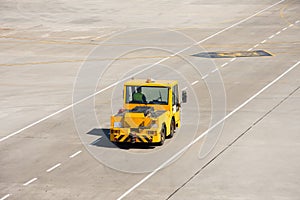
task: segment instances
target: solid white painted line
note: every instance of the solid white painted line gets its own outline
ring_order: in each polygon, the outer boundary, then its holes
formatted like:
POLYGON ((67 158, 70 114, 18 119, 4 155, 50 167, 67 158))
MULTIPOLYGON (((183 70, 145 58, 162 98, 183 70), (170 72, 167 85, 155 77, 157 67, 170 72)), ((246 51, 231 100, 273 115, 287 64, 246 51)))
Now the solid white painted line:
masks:
POLYGON ((246 51, 252 51, 253 49, 254 48, 250 48, 246 51))
POLYGON ((36 178, 34 178, 30 180, 23 184, 23 186, 26 186, 32 183, 38 179, 36 178))
POLYGON ((287 27, 286 27, 281 30, 283 31, 287 30, 287 27))
POLYGON ((226 67, 224 66, 228 65, 228 62, 225 63, 220 66, 222 67, 226 67))
POLYGON ((70 156, 69 157, 69 158, 73 158, 78 155, 83 151, 80 150, 70 156))
POLYGON ((205 136, 212 130, 223 122, 228 118, 238 111, 254 99, 259 95, 266 90, 275 83, 300 64, 300 61, 299 61, 291 67, 271 82, 264 87, 259 91, 243 103, 228 114, 222 119, 221 120, 210 127, 204 132, 190 143, 164 162, 145 177, 133 186, 120 196, 117 200, 121 200, 138 187, 154 175, 160 170, 166 166, 167 166, 172 162, 179 156, 187 150, 193 145, 205 136))
POLYGON ((0 200, 4 200, 7 199, 10 195, 11 194, 7 194, 0 199, 0 200))
POLYGON ((98 143, 102 138, 102 136, 99 137, 99 138, 90 144, 90 145, 94 145, 98 143))
POLYGON ((276 35, 272 35, 268 38, 271 39, 276 35))
POLYGON ((233 58, 229 61, 231 62, 235 61, 237 58, 233 58))
POLYGON ((113 87, 121 82, 130 78, 136 75, 157 65, 166 60, 167 60, 173 56, 177 55, 189 49, 194 46, 196 46, 220 34, 247 21, 252 18, 275 6, 285 1, 286 0, 280 0, 280 1, 265 8, 242 20, 228 27, 221 30, 216 33, 209 36, 204 39, 199 41, 192 45, 185 48, 180 51, 157 62, 132 75, 129 77, 127 77, 120 81, 118 81, 111 85, 80 100, 57 111, 33 123, 28 125, 25 127, 6 136, 0 139, 0 143, 1 142, 13 136, 18 134, 27 129, 34 126, 39 123, 48 119, 51 117, 71 108, 76 105, 81 103, 93 97, 98 94, 102 93, 104 91, 113 87))
POLYGON ((187 87, 185 87, 180 90, 183 91, 187 90, 187 87))
POLYGON ((202 79, 202 80, 208 77, 210 75, 207 74, 203 76, 202 79))
POLYGON ((294 25, 294 24, 290 24, 289 27, 295 26, 294 25))
POLYGON ((264 40, 261 42, 262 44, 266 42, 266 40, 264 40))
POLYGON ((61 165, 61 163, 59 163, 55 165, 47 170, 45 171, 50 172, 52 171, 61 165))
POLYGON ((210 72, 212 73, 216 72, 220 69, 217 68, 213 70, 210 72))
POLYGON ((254 48, 258 47, 259 45, 260 44, 256 44, 255 46, 254 44, 254 48))
POLYGON ((197 80, 192 83, 190 84, 193 85, 194 85, 198 83, 200 81, 197 80))
POLYGON ((281 33, 281 31, 279 31, 275 34, 277 35, 281 33))
POLYGON ((1 142, 13 136, 18 134, 27 129, 34 126, 39 123, 45 121, 47 119, 51 118, 51 117, 56 115, 72 107, 73 105, 74 104, 67 106, 66 107, 51 114, 33 123, 28 125, 21 129, 10 134, 6 136, 1 138, 0 141, 1 142))

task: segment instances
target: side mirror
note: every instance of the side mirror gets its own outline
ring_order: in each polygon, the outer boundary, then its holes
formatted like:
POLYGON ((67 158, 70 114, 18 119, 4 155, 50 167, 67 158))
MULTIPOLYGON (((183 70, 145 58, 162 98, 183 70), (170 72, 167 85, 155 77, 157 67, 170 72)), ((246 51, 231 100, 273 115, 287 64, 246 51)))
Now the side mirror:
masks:
POLYGON ((183 90, 182 93, 182 103, 186 103, 187 101, 187 94, 186 90, 183 90))

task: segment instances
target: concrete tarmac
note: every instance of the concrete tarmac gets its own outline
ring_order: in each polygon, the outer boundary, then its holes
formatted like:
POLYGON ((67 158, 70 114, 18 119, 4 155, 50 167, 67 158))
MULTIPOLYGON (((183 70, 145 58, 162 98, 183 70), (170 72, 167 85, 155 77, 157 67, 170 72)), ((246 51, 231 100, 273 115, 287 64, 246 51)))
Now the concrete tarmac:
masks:
POLYGON ((125 2, 116 0, 107 2, 89 1, 4 1, 0 2, 0 11, 3 16, 0 20, 0 106, 0 199, 195 199, 299 199, 300 137, 300 104, 299 100, 300 74, 299 51, 300 3, 294 0, 278 1, 237 1, 233 0, 219 1, 151 1, 125 2), (121 107, 122 87, 123 79, 133 77, 137 78, 172 79, 179 80, 180 89, 188 92, 188 103, 182 106, 182 127, 176 131, 176 135, 160 147, 133 146, 129 148, 120 148, 107 140, 110 116, 121 107), (272 56, 239 57, 240 52, 262 50, 269 52, 272 56), (216 52, 219 58, 197 57, 192 55, 207 52, 216 52), (96 91, 102 91, 79 103, 79 99, 96 91), (219 121, 223 122, 210 131, 206 130, 219 121), (225 53, 231 53, 233 57, 221 57, 225 53), (118 57, 123 50, 127 53, 118 57), (188 61, 195 62, 194 68, 188 61), (216 142, 213 149, 208 148, 216 142), (208 135, 202 138, 203 133, 208 135))

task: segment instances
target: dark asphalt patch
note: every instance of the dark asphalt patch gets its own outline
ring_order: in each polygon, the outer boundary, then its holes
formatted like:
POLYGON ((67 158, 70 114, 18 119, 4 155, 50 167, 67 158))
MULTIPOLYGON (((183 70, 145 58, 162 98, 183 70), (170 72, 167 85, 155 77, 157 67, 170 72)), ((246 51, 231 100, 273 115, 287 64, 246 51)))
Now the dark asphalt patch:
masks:
POLYGON ((227 58, 244 57, 255 57, 268 56, 272 56, 272 54, 264 50, 255 50, 253 51, 243 51, 225 52, 201 52, 197 54, 191 55, 193 56, 207 58, 227 58))

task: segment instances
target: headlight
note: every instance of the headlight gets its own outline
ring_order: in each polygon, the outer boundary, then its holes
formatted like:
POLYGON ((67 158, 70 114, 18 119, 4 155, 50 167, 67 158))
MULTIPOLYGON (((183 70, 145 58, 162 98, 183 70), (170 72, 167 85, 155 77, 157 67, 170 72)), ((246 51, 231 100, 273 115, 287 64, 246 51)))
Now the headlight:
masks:
POLYGON ((151 124, 151 128, 158 128, 157 120, 152 120, 151 124))
POLYGON ((114 122, 114 128, 121 128, 122 127, 122 123, 120 122, 114 122))
POLYGON ((157 124, 153 124, 152 123, 151 128, 158 128, 158 125, 157 124))

